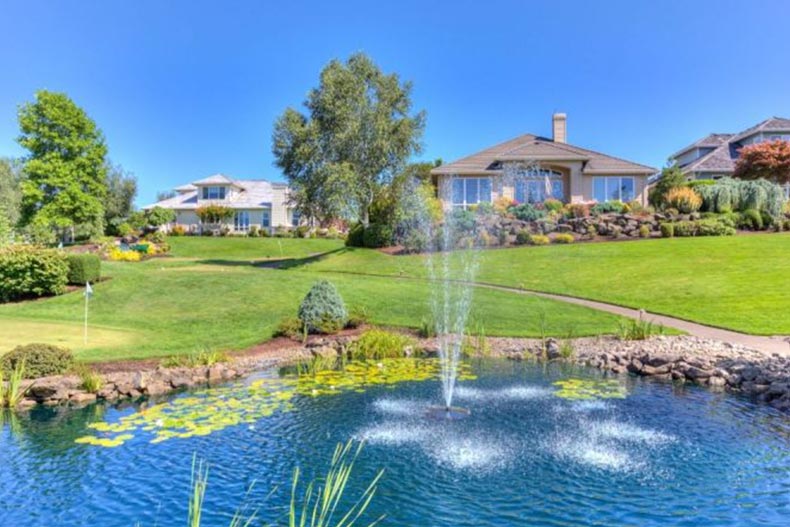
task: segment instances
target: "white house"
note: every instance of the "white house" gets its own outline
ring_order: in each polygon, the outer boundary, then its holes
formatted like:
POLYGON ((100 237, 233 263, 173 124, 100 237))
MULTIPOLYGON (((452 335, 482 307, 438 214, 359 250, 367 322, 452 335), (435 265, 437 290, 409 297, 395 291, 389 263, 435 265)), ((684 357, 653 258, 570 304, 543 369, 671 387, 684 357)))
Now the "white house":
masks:
POLYGON ((171 198, 143 207, 144 210, 159 207, 175 210, 176 216, 175 222, 167 227, 168 231, 175 225, 180 225, 190 232, 200 232, 202 226, 196 211, 199 207, 207 205, 220 205, 234 210, 235 214, 227 220, 226 225, 232 232, 247 233, 252 225, 272 232, 276 227, 291 227, 299 224, 299 214, 289 206, 288 186, 284 183, 278 183, 261 180, 235 180, 221 174, 216 174, 200 180, 174 188, 176 195, 171 198))

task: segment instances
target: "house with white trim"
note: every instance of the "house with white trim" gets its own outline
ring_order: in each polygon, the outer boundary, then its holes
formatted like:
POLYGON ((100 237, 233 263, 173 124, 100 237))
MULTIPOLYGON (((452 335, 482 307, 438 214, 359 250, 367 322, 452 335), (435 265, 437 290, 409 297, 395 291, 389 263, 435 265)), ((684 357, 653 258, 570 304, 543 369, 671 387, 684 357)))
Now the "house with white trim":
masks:
POLYGON ((550 197, 566 203, 584 203, 614 201, 647 203, 648 178, 659 172, 655 168, 569 144, 567 140, 567 116, 563 113, 555 113, 552 118, 552 138, 529 134, 525 134, 431 170, 445 208, 464 208, 505 198, 521 203, 541 203, 550 197))
POLYGON ((271 232, 278 227, 293 227, 299 224, 299 214, 290 206, 288 186, 284 183, 271 182, 263 180, 239 179, 232 179, 222 174, 216 174, 175 188, 175 196, 144 207, 143 210, 160 207, 175 211, 176 217, 174 224, 166 226, 167 231, 176 225, 184 227, 188 232, 197 233, 201 232, 203 226, 196 210, 207 205, 218 205, 232 209, 235 214, 226 220, 224 225, 233 233, 248 233, 252 225, 271 232))

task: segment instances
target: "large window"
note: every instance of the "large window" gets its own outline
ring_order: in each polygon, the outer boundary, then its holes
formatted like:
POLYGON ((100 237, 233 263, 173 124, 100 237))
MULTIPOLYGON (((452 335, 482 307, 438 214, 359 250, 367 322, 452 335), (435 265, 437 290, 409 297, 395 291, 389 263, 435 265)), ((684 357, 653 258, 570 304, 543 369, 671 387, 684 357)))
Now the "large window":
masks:
POLYGON ((234 231, 249 231, 250 222, 249 211, 239 211, 235 213, 234 220, 234 231))
POLYGON ((635 183, 633 177, 601 177, 597 176, 593 178, 593 196, 594 200, 600 203, 608 201, 615 201, 628 202, 635 199, 635 183))
POLYGON ((224 200, 226 195, 226 187, 222 186, 215 186, 211 187, 202 187, 202 199, 207 200, 224 200))
POLYGON ((301 213, 297 210, 293 210, 292 215, 292 226, 294 227, 298 227, 300 223, 301 219, 301 213))
POLYGON ((452 203, 454 207, 464 208, 481 203, 491 203, 491 182, 490 178, 454 178, 452 181, 452 203))
POLYGON ((535 179, 517 180, 515 183, 515 201, 519 203, 541 203, 550 198, 556 199, 562 201, 564 198, 564 189, 562 179, 548 178, 548 186, 546 177, 542 179, 535 179))
POLYGON ((270 226, 271 221, 270 216, 270 211, 269 209, 265 209, 263 210, 262 211, 262 215, 261 226, 265 228, 271 227, 270 226))

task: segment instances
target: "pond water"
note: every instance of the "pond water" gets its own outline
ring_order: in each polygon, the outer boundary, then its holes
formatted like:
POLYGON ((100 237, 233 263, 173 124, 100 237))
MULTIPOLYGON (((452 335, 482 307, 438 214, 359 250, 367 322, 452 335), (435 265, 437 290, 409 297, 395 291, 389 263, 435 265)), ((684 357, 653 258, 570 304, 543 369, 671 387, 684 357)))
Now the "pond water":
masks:
POLYGON ((285 381, 274 372, 223 387, 178 395, 161 403, 114 408, 97 405, 78 410, 39 409, 12 419, 7 413, 0 435, 0 525, 51 526, 185 526, 194 454, 210 463, 203 526, 228 526, 230 514, 245 504, 258 509, 262 524, 284 525, 293 468, 299 465, 306 480, 325 472, 335 445, 353 438, 367 441, 356 465, 347 497, 357 496, 381 468, 386 469, 369 512, 369 520, 386 513, 386 526, 665 525, 787 525, 790 517, 790 418, 770 409, 730 395, 631 378, 605 377, 595 370, 488 360, 467 365, 453 402, 472 411, 465 419, 446 421, 425 418, 425 408, 442 400, 434 363, 388 361, 358 369, 351 377, 338 375, 315 380, 285 381))

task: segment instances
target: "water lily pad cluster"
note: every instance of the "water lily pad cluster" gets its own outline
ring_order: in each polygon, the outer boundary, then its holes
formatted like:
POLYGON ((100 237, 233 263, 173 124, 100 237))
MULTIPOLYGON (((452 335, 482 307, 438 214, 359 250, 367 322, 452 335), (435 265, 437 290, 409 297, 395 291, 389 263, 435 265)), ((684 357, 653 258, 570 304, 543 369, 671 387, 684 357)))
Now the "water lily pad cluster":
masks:
MULTIPOLYGON (((379 385, 394 385, 400 382, 438 380, 440 368, 437 359, 398 358, 378 361, 352 362, 337 369, 321 370, 301 375, 291 374, 276 378, 259 379, 247 384, 238 384, 201 390, 165 403, 155 405, 119 419, 113 423, 101 421, 87 425, 97 434, 77 438, 76 443, 105 447, 117 447, 141 433, 150 434, 152 443, 208 435, 232 426, 254 423, 277 412, 292 411, 294 398, 326 396, 352 391, 363 392, 369 387, 379 385)), ((474 378, 468 365, 463 365, 459 376, 461 380, 474 378)))
POLYGON ((555 396, 565 399, 572 400, 582 400, 616 398, 625 398, 627 394, 625 386, 619 380, 603 379, 587 379, 571 378, 554 382, 553 385, 559 388, 554 393, 555 396))

